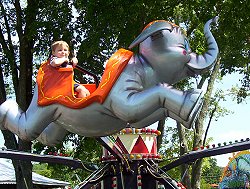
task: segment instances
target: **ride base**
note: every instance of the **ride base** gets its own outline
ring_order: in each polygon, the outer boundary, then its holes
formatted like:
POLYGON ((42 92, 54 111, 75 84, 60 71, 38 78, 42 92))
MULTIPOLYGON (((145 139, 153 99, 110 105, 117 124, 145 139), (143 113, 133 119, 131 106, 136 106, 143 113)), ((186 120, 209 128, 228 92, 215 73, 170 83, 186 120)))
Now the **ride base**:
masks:
POLYGON ((161 134, 158 130, 150 129, 141 129, 127 128, 109 138, 104 137, 99 140, 104 147, 103 150, 103 155, 101 159, 103 166, 97 170, 84 181, 77 186, 76 189, 85 189, 89 188, 98 189, 165 189, 185 189, 185 187, 167 175, 164 171, 159 168, 158 163, 163 159, 157 152, 157 141, 156 137, 161 134))
POLYGON ((232 142, 215 145, 216 144, 193 148, 195 150, 181 156, 175 160, 160 168, 159 168, 158 163, 162 160, 160 155, 157 152, 156 138, 161 132, 154 130, 136 129, 128 128, 123 130, 115 136, 96 138, 103 147, 103 155, 101 159, 102 165, 100 166, 90 163, 84 163, 78 159, 74 159, 71 157, 63 157, 55 155, 43 155, 1 148, 0 151, 0 158, 5 158, 26 161, 31 161, 51 163, 61 164, 72 167, 74 169, 83 169, 92 173, 88 178, 75 187, 75 189, 145 189, 184 189, 184 186, 168 176, 165 172, 171 169, 179 166, 183 164, 189 164, 201 158, 241 151, 250 149, 250 140, 249 138, 238 140, 232 142))

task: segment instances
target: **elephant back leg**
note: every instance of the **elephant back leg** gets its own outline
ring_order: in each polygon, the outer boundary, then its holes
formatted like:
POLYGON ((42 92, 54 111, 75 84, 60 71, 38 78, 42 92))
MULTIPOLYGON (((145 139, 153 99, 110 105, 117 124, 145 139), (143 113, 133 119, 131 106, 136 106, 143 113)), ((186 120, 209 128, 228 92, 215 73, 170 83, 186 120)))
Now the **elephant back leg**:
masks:
POLYGON ((69 132, 62 127, 62 126, 57 124, 53 122, 48 125, 39 136, 37 139, 40 142, 45 145, 51 146, 55 146, 57 144, 61 143, 64 139, 65 137, 69 132))
POLYGON ((26 112, 22 111, 14 100, 6 100, 0 107, 0 129, 5 129, 9 130, 15 134, 17 134, 20 138, 24 140, 31 141, 38 137, 43 130, 52 122, 55 111, 56 111, 55 108, 49 107, 50 108, 44 107, 38 107, 34 101, 26 112))

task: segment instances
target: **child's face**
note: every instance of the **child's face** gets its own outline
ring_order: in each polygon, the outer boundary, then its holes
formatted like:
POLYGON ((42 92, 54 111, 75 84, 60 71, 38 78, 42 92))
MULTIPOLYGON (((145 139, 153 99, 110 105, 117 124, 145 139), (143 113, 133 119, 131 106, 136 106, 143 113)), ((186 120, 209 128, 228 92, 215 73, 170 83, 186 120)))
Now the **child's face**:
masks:
POLYGON ((66 57, 66 59, 69 55, 69 48, 68 50, 67 46, 63 45, 60 45, 56 47, 55 51, 52 52, 54 56, 59 57, 57 58, 61 58, 66 57))

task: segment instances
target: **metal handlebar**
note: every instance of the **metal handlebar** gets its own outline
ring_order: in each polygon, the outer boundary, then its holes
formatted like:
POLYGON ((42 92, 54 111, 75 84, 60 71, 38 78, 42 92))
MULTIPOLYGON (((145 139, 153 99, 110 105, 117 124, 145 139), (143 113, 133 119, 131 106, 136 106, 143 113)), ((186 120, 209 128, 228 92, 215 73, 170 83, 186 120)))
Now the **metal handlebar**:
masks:
POLYGON ((76 65, 75 68, 84 73, 89 75, 94 78, 94 79, 96 86, 97 88, 99 84, 99 80, 97 76, 93 73, 89 71, 78 65, 76 65))

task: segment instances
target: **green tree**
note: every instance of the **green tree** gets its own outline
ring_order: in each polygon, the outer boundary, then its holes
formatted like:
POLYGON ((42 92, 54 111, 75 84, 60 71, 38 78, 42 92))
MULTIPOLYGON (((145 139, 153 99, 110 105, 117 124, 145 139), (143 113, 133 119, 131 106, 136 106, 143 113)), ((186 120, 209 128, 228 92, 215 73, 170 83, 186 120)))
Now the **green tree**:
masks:
POLYGON ((98 1, 92 0, 88 0, 84 1, 74 0, 74 4, 79 15, 77 18, 77 23, 78 31, 81 30, 76 37, 78 43, 80 41, 78 57, 85 67, 96 73, 101 73, 103 69, 103 64, 112 53, 119 48, 127 48, 134 39, 140 33, 147 23, 156 19, 167 19, 173 14, 173 10, 171 7, 178 5, 178 1, 159 1, 156 3, 153 1, 142 1, 138 0, 134 1, 110 0, 102 0, 98 1))
MULTIPOLYGON (((90 138, 78 136, 72 136, 76 134, 71 134, 66 137, 64 145, 60 144, 56 146, 50 147, 45 147, 38 142, 35 143, 33 147, 35 149, 34 153, 41 154, 39 153, 54 155, 68 156, 75 159, 80 159, 84 165, 92 165, 99 166, 100 162, 99 160, 102 154, 102 149, 98 142, 94 138, 90 138)), ((65 180, 71 183, 71 186, 76 186, 79 182, 84 180, 92 171, 87 169, 76 169, 74 170, 70 167, 64 166, 66 165, 47 163, 42 163, 38 165, 36 163, 36 168, 34 171, 42 175, 56 179, 65 180), (44 169, 39 169, 41 167, 44 169)))
MULTIPOLYGON (((198 85, 198 88, 202 86, 205 79, 209 76, 209 78, 206 96, 200 115, 194 127, 194 138, 193 147, 201 146, 205 142, 202 138, 204 132, 203 128, 205 119, 207 118, 212 91, 214 83, 220 68, 222 76, 237 70, 246 75, 242 80, 242 87, 238 94, 239 96, 246 97, 249 86, 247 87, 245 78, 249 77, 249 70, 246 68, 249 61, 247 54, 249 47, 249 20, 245 16, 250 14, 246 11, 249 7, 247 1, 237 1, 239 2, 229 1, 210 1, 205 4, 207 5, 201 5, 199 1, 192 2, 192 4, 186 3, 188 4, 183 3, 178 13, 182 19, 185 18, 191 20, 191 24, 188 24, 189 28, 198 27, 199 29, 199 20, 203 20, 209 15, 219 15, 220 19, 218 27, 216 31, 216 38, 218 42, 220 50, 220 58, 210 75, 203 75, 203 77, 198 85), (229 18, 227 12, 231 13, 229 18), (228 26, 231 22, 233 26, 228 26), (238 10, 242 10, 239 14, 238 10), (193 21, 197 20, 197 22, 193 21)), ((201 172, 202 160, 200 160, 193 163, 192 170, 191 188, 199 188, 201 172)), ((199 37, 202 32, 198 29, 192 33, 187 28, 187 33, 191 33, 197 34, 191 38, 191 45, 198 46, 197 51, 203 50, 201 45, 195 41, 199 37)))
MULTIPOLYGON (((45 48, 43 45, 52 43, 50 42, 61 37, 69 39, 70 30, 66 26, 71 20, 71 11, 68 5, 70 1, 63 1, 51 3, 50 1, 29 0, 25 1, 20 1, 16 0, 10 1, 0 0, 0 20, 1 24, 0 31, 0 41, 1 49, 0 56, 1 70, 3 74, 0 75, 1 91, 0 101, 3 102, 6 100, 7 93, 5 85, 11 79, 13 86, 14 92, 13 96, 15 96, 16 100, 22 109, 26 110, 31 101, 33 88, 32 84, 33 68, 33 58, 35 54, 44 53, 45 48), (46 27, 47 20, 52 20, 46 27), (56 19, 60 14, 62 19, 56 19), (36 49, 36 48, 39 43, 40 47, 36 49), (65 14, 64 10, 67 10, 67 14, 65 14), (51 15, 47 10, 51 11, 51 15)), ((32 180, 31 175, 32 166, 30 162, 25 162, 13 161, 16 173, 17 187, 20 188, 32 188, 32 180)), ((17 142, 13 134, 8 131, 3 131, 6 147, 12 149, 17 149, 25 151, 31 151, 31 144, 32 143, 20 140, 17 142)))
POLYGON ((205 183, 212 184, 218 184, 220 181, 221 174, 223 170, 222 169, 222 168, 217 165, 217 160, 214 158, 207 158, 208 160, 208 164, 203 167, 202 174, 203 179, 207 182, 205 183))
MULTIPOLYGON (((15 93, 17 101, 21 108, 25 110, 28 106, 31 100, 32 94, 32 61, 33 55, 31 50, 34 44, 33 35, 31 26, 33 21, 35 18, 37 10, 36 1, 29 1, 25 9, 26 14, 24 17, 24 9, 21 5, 19 1, 13 1, 10 3, 7 1, 1 1, 1 22, 0 43, 2 48, 1 52, 2 56, 7 64, 4 64, 3 59, 1 61, 1 67, 6 71, 10 71, 12 78, 15 93), (13 41, 15 35, 19 39, 17 43, 21 46, 16 45, 13 41), (19 71, 18 68, 18 64, 19 66, 19 71)), ((18 161, 13 161, 16 173, 17 186, 21 188, 31 188, 32 186, 31 163, 24 162, 18 163, 18 161)), ((18 145, 16 140, 14 136, 8 131, 3 132, 5 140, 5 144, 8 148, 21 149, 19 150, 30 151, 31 149, 31 143, 29 142, 19 140, 18 145)), ((5 88, 2 88, 1 99, 2 103, 6 98, 6 93, 5 88)), ((4 78, 0 77, 1 83, 4 83, 4 78)))

